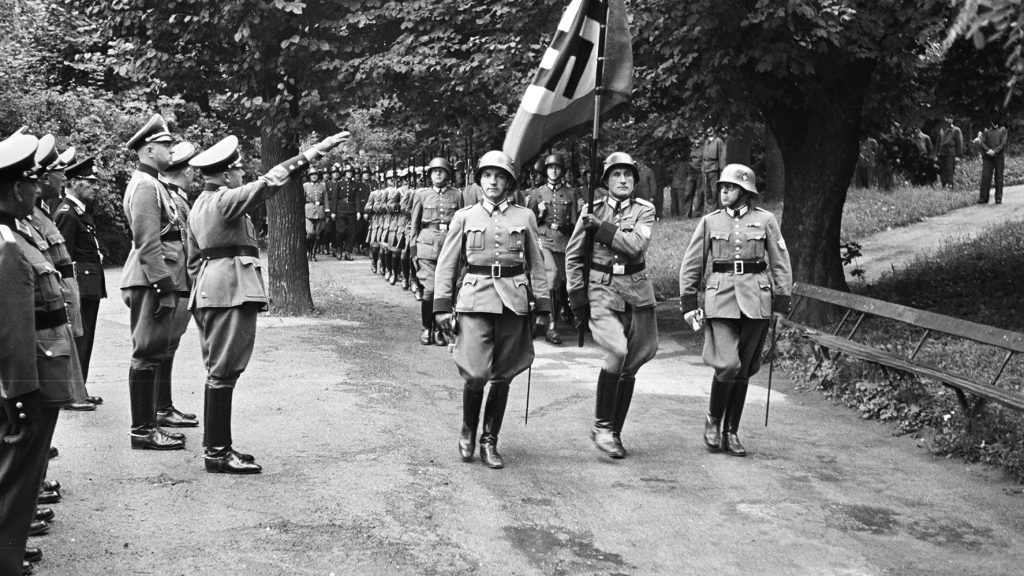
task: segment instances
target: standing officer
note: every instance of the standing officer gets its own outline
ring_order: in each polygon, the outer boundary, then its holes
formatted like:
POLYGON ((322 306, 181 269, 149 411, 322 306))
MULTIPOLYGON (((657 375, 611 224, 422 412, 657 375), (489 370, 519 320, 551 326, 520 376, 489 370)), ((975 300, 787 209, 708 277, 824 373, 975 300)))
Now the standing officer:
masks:
POLYGON ((462 208, 462 196, 459 190, 447 185, 451 175, 451 168, 447 158, 435 157, 428 165, 428 172, 432 185, 417 191, 413 197, 411 221, 411 241, 416 247, 417 277, 423 289, 421 304, 421 319, 423 330, 420 337, 421 344, 444 346, 448 344, 442 332, 434 323, 433 308, 435 277, 438 256, 446 238, 451 221, 456 211, 462 208))
POLYGON ((79 287, 83 332, 82 336, 74 337, 84 381, 88 382, 89 368, 94 341, 100 300, 106 298, 105 276, 92 208, 97 192, 93 158, 88 158, 68 167, 65 171, 70 187, 55 216, 55 223, 64 239, 74 265, 75 275, 79 287))
POLYGON ((434 308, 437 325, 450 328, 455 335, 454 359, 465 382, 463 394, 463 419, 459 448, 463 461, 473 460, 484 387, 490 381, 480 444, 481 461, 489 468, 503 468, 503 461, 496 447, 512 379, 531 366, 534 357, 531 322, 531 290, 538 324, 546 324, 551 311, 536 220, 531 210, 509 203, 508 197, 516 183, 512 159, 500 151, 491 151, 481 157, 474 178, 483 190, 484 200, 456 212, 437 262, 434 308), (462 261, 466 263, 465 276, 459 281, 462 261))
POLYGON ((792 287, 792 276, 789 255, 774 214, 751 205, 758 197, 753 170, 744 165, 732 164, 724 168, 719 186, 723 208, 702 218, 695 231, 680 267, 679 278, 682 310, 687 321, 707 319, 704 325, 705 343, 703 357, 705 363, 714 368, 709 411, 705 424, 704 441, 711 452, 722 450, 731 455, 745 457, 746 453, 737 436, 749 380, 760 368, 762 350, 773 315, 788 312, 792 287), (708 272, 703 312, 698 309, 698 293, 702 280, 708 272))
POLYGON ((726 146, 724 140, 719 136, 714 128, 708 128, 707 133, 707 139, 702 149, 702 176, 701 187, 704 194, 703 205, 703 213, 708 213, 717 209, 718 195, 717 181, 722 170, 726 163, 726 146))
POLYGON ((702 157, 703 151, 698 137, 692 139, 687 163, 681 163, 673 169, 673 212, 677 215, 682 215, 687 218, 691 218, 703 212, 704 200, 704 193, 701 187, 702 182, 702 157), (676 209, 677 199, 681 199, 680 210, 676 209))
POLYGON ((359 210, 358 204, 360 184, 355 178, 355 168, 350 165, 345 165, 343 178, 335 184, 328 201, 329 210, 336 226, 335 231, 335 242, 340 248, 339 259, 352 261, 351 252, 356 247, 356 215, 359 210))
POLYGON ((242 185, 244 173, 236 136, 229 136, 192 159, 189 164, 201 170, 206 184, 203 192, 194 204, 188 230, 189 255, 188 270, 195 286, 189 304, 200 332, 202 354, 208 371, 205 393, 204 427, 205 447, 204 463, 207 472, 241 474, 259 473, 262 469, 251 455, 235 452, 232 447, 231 422, 233 391, 238 378, 246 368, 253 350, 258 313, 268 308, 254 227, 246 212, 276 194, 292 173, 302 170, 311 162, 347 139, 347 131, 325 139, 315 147, 278 165, 254 182, 242 185))
POLYGON ((326 213, 325 203, 326 191, 325 183, 320 180, 321 176, 320 171, 314 168, 310 170, 309 175, 310 181, 303 184, 305 199, 305 222, 306 226, 307 254, 308 259, 315 262, 317 253, 319 249, 319 238, 326 225, 325 219, 326 213))
POLYGON ((172 409, 158 421, 157 402, 159 397, 171 398, 170 390, 160 393, 160 385, 170 386, 160 375, 170 373, 181 332, 183 310, 179 300, 189 297, 190 285, 185 266, 186 254, 183 235, 187 216, 158 175, 172 163, 171 146, 173 138, 164 119, 155 113, 149 120, 127 143, 127 147, 135 151, 139 161, 124 193, 123 208, 133 237, 132 248, 124 265, 121 283, 122 300, 129 306, 133 349, 129 379, 129 386, 132 421, 131 444, 133 449, 175 450, 185 448, 184 434, 166 431, 161 426, 182 427, 197 426, 196 416, 172 409))
POLYGON ((26 544, 30 525, 35 515, 37 494, 43 478, 52 436, 61 407, 85 399, 85 389, 80 377, 76 377, 78 360, 60 282, 61 275, 39 245, 32 227, 25 220, 33 211, 39 191, 38 172, 35 156, 39 141, 35 136, 18 133, 0 143, 0 318, 0 350, 3 354, 0 373, 0 489, 0 574, 21 574, 26 568, 26 544))
POLYGON ((545 184, 531 191, 526 206, 533 211, 537 218, 549 295, 554 313, 550 315, 551 320, 545 334, 545 338, 550 344, 559 345, 563 342, 558 334, 557 318, 563 302, 561 298, 562 291, 566 289, 565 260, 566 247, 574 224, 579 214, 574 191, 564 184, 565 160, 563 154, 555 153, 547 156, 544 161, 545 184))
POLYGON ((658 346, 658 338, 653 285, 645 269, 645 260, 655 219, 655 209, 652 203, 633 196, 639 173, 636 164, 628 153, 614 152, 605 159, 602 180, 609 193, 599 201, 595 201, 593 214, 585 213, 579 219, 569 241, 566 258, 570 304, 581 328, 587 320, 594 339, 605 352, 604 363, 598 377, 594 424, 592 438, 598 448, 614 458, 625 458, 626 451, 621 442, 621 433, 634 390, 637 371, 655 356, 658 346), (590 263, 585 262, 588 241, 592 243, 590 263), (584 284, 584 267, 589 264, 589 284, 584 284))
POLYGON ((995 204, 1001 204, 1003 197, 1004 168, 1005 164, 1004 151, 1007 141, 1007 129, 996 121, 992 121, 987 129, 980 133, 976 142, 980 149, 983 163, 978 204, 987 204, 989 200, 989 194, 994 178, 995 184, 995 193, 994 198, 995 204))

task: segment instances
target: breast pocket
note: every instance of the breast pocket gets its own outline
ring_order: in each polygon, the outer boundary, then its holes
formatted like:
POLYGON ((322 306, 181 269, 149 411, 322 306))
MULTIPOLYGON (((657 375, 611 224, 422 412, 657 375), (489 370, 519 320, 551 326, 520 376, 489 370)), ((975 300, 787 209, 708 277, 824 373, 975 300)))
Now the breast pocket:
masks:
POLYGON ((59 273, 55 270, 47 263, 37 263, 33 265, 36 276, 38 294, 44 302, 52 302, 62 298, 62 294, 59 281, 59 273))
POLYGON ((730 252, 729 239, 729 235, 716 234, 712 233, 710 236, 712 257, 717 259, 726 258, 732 258, 733 256, 730 252))
POLYGON ((521 251, 525 240, 525 226, 514 226, 509 228, 509 249, 513 251, 521 251))
POLYGON ((746 234, 746 239, 745 256, 749 259, 762 259, 765 253, 765 240, 766 236, 764 230, 759 230, 757 231, 748 231, 746 234))
POLYGON ((465 232, 467 250, 474 251, 480 251, 484 249, 485 245, 485 237, 486 227, 466 227, 465 232))

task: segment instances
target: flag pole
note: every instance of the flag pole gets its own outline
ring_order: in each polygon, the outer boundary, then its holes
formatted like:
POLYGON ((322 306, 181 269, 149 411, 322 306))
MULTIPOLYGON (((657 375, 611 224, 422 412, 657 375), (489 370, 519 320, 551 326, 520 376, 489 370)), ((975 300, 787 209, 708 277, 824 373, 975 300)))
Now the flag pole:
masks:
MULTIPOLYGON (((603 14, 600 26, 595 79, 593 125, 589 155, 590 175, 590 180, 588 188, 588 214, 593 214, 595 189, 600 184, 600 173, 597 168, 597 154, 600 137, 601 104, 603 92, 603 78, 607 24, 609 12, 609 0, 598 0, 603 14)), ((583 265, 583 282, 584 290, 589 290, 590 269, 593 247, 593 235, 588 231, 585 246, 585 255, 583 265)), ((587 327, 581 323, 578 334, 578 347, 582 347, 584 342, 584 335, 587 327)))

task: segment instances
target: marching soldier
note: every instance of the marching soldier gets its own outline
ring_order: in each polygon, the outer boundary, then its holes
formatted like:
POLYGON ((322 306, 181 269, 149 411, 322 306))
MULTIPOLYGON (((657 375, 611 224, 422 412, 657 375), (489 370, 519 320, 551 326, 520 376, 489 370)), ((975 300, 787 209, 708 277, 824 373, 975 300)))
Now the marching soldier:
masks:
POLYGON ((376 274, 378 271, 378 264, 380 257, 380 245, 377 235, 379 227, 380 218, 376 211, 379 197, 383 189, 379 187, 370 192, 366 200, 363 210, 368 219, 368 229, 366 237, 366 242, 369 247, 371 262, 371 273, 376 274))
POLYGON ((773 315, 788 313, 792 286, 792 276, 789 255, 774 214, 751 205, 758 197, 753 170, 744 165, 732 164, 724 168, 718 182, 722 208, 702 218, 695 231, 680 267, 679 278, 682 309, 687 322, 699 325, 705 317, 703 361, 715 369, 704 435, 705 444, 711 452, 723 451, 733 456, 745 456, 746 452, 737 436, 749 380, 760 368, 761 354, 773 315), (704 309, 698 309, 698 289, 707 274, 704 309))
POLYGON ((407 183, 408 173, 406 169, 401 169, 397 175, 398 179, 397 186, 389 188, 385 204, 385 208, 388 214, 387 221, 387 239, 385 243, 387 250, 387 273, 385 279, 392 285, 397 284, 401 266, 400 244, 404 230, 405 222, 401 213, 401 202, 403 194, 403 189, 407 189, 407 183))
POLYGON ((58 271, 40 246, 32 226, 25 221, 34 209, 39 191, 38 174, 40 167, 34 162, 39 140, 34 136, 18 133, 0 143, 0 317, 0 348, 4 356, 0 366, 0 468, 0 519, 0 574, 20 574, 31 567, 26 558, 41 558, 39 549, 26 550, 27 537, 36 512, 36 500, 47 462, 52 437, 61 407, 84 400, 85 390, 81 377, 76 377, 78 360, 58 271))
POLYGON ((360 174, 360 187, 357 196, 356 208, 357 206, 355 233, 355 239, 356 243, 355 248, 357 252, 364 255, 368 255, 367 249, 367 233, 369 226, 369 217, 364 208, 369 196, 371 192, 377 188, 377 184, 369 167, 364 167, 360 174))
POLYGON ((337 259, 352 260, 351 251, 356 247, 356 216, 359 210, 358 204, 361 185, 355 178, 355 170, 353 166, 347 164, 344 168, 344 177, 336 183, 328 200, 329 209, 336 228, 336 245, 340 245, 340 253, 337 259))
POLYGON ((315 263, 317 252, 319 248, 319 238, 326 225, 325 219, 326 213, 325 203, 326 187, 320 180, 321 175, 318 169, 310 169, 309 175, 310 181, 303 184, 305 199, 305 219, 307 248, 307 258, 315 263))
POLYGON ((446 237, 454 213, 462 207, 462 198, 459 190, 448 186, 451 170, 449 162, 445 158, 436 157, 428 164, 428 172, 432 185, 416 192, 413 198, 411 224, 412 228, 411 241, 416 247, 417 277, 423 289, 421 305, 421 318, 423 329, 420 338, 421 344, 444 346, 448 344, 440 329, 434 324, 433 307, 435 272, 439 253, 446 237))
POLYGON ((70 187, 55 216, 55 223, 64 239, 74 265, 75 275, 79 287, 83 330, 82 336, 74 337, 84 381, 87 383, 100 301, 107 297, 104 271, 92 208, 97 192, 93 158, 88 158, 68 167, 65 171, 70 187))
POLYGON ((532 191, 526 205, 536 214, 542 245, 545 271, 554 313, 553 313, 544 338, 551 344, 560 345, 562 341, 558 334, 557 318, 562 302, 560 296, 566 285, 565 266, 565 254, 568 240, 578 216, 577 206, 574 190, 564 185, 565 162, 564 155, 555 153, 546 156, 543 165, 546 183, 532 191))
POLYGON ((637 371, 655 356, 658 346, 658 337, 653 284, 645 269, 647 252, 655 219, 655 208, 650 202, 633 196, 639 174, 636 164, 628 154, 616 151, 605 159, 602 180, 609 193, 599 201, 595 201, 593 214, 584 213, 576 224, 566 250, 566 265, 570 303, 580 328, 588 322, 595 341, 605 352, 604 363, 598 377, 594 425, 591 436, 598 449, 617 459, 628 455, 621 441, 621 434, 633 394, 637 371), (585 262, 588 242, 592 243, 591 262, 585 262), (589 266, 589 284, 584 283, 584 266, 589 266))
POLYGON ((124 195, 123 207, 133 238, 132 247, 123 269, 121 285, 122 298, 129 308, 133 350, 129 379, 130 402, 132 419, 131 446, 135 449, 171 450, 183 449, 186 441, 183 434, 165 430, 164 427, 193 427, 199 425, 194 415, 178 411, 173 405, 161 414, 157 415, 157 398, 171 398, 170 375, 182 325, 180 299, 189 297, 190 285, 185 266, 186 254, 183 235, 187 216, 158 175, 172 163, 171 146, 173 138, 164 119, 156 113, 149 120, 127 143, 127 147, 136 153, 139 163, 129 182, 124 195))
POLYGON ((531 296, 535 299, 534 310, 538 324, 546 324, 551 311, 536 220, 532 212, 509 202, 508 197, 516 183, 512 159, 500 151, 491 151, 481 157, 474 178, 482 188, 484 199, 456 212, 437 261, 433 310, 438 324, 455 334, 454 359, 465 382, 463 394, 463 420, 459 443, 461 457, 468 462, 473 460, 484 387, 490 382, 480 442, 480 459, 488 468, 503 468, 503 461, 496 447, 512 379, 530 366, 534 358, 531 321, 531 296), (466 275, 459 280, 463 261, 466 275))
MULTIPOLYGON (((401 218, 400 223, 401 238, 399 247, 400 257, 400 267, 402 278, 402 290, 410 290, 415 282, 415 292, 420 293, 419 281, 413 273, 414 269, 412 258, 414 243, 410 240, 412 236, 412 215, 413 201, 416 193, 418 178, 412 177, 409 185, 403 188, 400 203, 401 218)), ((421 295, 418 300, 422 299, 421 295)))
POLYGON ((238 150, 238 139, 231 135, 193 158, 189 163, 202 171, 206 186, 193 206, 188 232, 189 255, 188 270, 195 286, 189 304, 200 332, 201 348, 208 375, 205 390, 204 429, 204 461, 206 472, 254 475, 262 470, 253 456, 235 451, 232 446, 231 421, 233 391, 238 378, 246 368, 253 350, 258 313, 268 308, 254 227, 246 212, 275 195, 292 173, 302 170, 312 161, 347 139, 347 132, 326 138, 315 147, 278 165, 254 182, 243 185, 243 166, 238 150))

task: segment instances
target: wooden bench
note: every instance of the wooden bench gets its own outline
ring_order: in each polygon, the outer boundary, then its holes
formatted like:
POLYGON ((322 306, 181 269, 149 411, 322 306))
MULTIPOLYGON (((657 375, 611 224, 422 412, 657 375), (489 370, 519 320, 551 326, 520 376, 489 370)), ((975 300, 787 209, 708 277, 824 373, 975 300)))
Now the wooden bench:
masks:
POLYGON ((960 403, 969 414, 976 414, 988 399, 1019 410, 1024 410, 1024 397, 1019 389, 999 385, 1006 369, 1014 355, 1024 353, 1024 334, 1001 329, 875 299, 807 284, 797 284, 794 288, 791 312, 783 323, 798 330, 800 335, 819 345, 823 352, 811 373, 815 373, 826 358, 831 358, 831 349, 868 362, 939 382, 955 391, 960 403), (940 335, 987 346, 998 355, 991 375, 979 374, 971 375, 955 374, 952 370, 922 361, 918 356, 927 341, 940 335), (853 340, 866 319, 873 316, 895 321, 907 326, 912 332, 923 331, 918 340, 907 342, 914 348, 907 354, 898 354, 882 348, 883 341, 877 346, 853 340), (818 329, 796 320, 804 309, 813 303, 823 303, 843 313, 837 325, 829 331, 818 329), (972 405, 965 393, 969 393, 979 398, 972 405))

